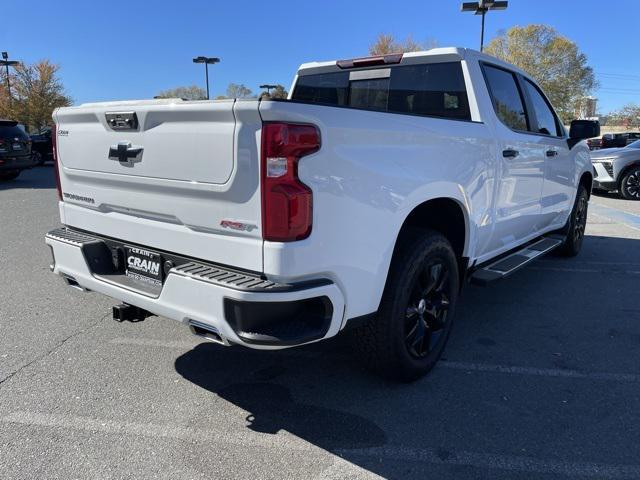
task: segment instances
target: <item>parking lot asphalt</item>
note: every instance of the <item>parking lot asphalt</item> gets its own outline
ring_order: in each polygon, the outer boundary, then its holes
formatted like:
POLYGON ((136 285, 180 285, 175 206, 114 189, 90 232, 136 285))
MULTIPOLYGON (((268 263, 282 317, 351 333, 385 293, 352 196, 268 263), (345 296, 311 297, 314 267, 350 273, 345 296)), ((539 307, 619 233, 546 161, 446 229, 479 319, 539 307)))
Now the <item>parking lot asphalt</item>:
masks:
POLYGON ((238 347, 226 348, 202 342, 179 323, 154 316, 141 323, 116 323, 110 319, 111 299, 70 289, 47 269, 51 259, 42 237, 59 224, 52 167, 44 167, 25 172, 15 182, 0 184, 0 479, 105 479, 286 478, 323 479, 390 478, 415 479, 473 479, 640 478, 640 309, 637 302, 640 283, 640 205, 610 196, 593 196, 583 252, 574 260, 548 256, 500 283, 484 288, 470 286, 465 289, 445 357, 429 376, 411 385, 389 385, 359 368, 344 339, 280 352, 256 352, 238 347))

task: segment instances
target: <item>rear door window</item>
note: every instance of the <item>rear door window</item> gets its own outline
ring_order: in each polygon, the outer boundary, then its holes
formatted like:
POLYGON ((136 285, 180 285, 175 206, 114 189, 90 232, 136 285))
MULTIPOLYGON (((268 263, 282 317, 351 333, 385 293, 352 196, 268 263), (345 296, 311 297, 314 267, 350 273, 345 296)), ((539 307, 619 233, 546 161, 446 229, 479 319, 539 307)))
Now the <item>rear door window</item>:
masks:
POLYGON ((452 62, 399 67, 392 70, 389 98, 388 111, 392 112, 413 114, 465 120, 470 120, 470 112, 462 70, 460 62, 452 62))
POLYGON ((503 123, 514 130, 524 131, 528 130, 528 122, 523 99, 516 81, 515 75, 511 72, 485 64, 483 67, 495 112, 496 114, 503 123))
POLYGON ((371 110, 463 120, 471 119, 464 78, 460 62, 411 65, 380 69, 358 70, 320 74, 304 75, 299 77, 292 96, 293 100, 371 110))

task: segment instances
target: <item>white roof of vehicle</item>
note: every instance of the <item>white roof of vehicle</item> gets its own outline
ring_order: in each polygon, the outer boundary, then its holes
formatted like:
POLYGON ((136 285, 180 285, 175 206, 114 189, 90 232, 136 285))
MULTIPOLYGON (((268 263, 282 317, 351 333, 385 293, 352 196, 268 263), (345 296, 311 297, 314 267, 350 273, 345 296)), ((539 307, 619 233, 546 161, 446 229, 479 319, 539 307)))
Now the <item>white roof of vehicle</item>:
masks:
MULTIPOLYGON (((497 64, 518 72, 528 77, 527 74, 516 67, 490 55, 472 49, 457 47, 438 47, 426 51, 410 52, 404 53, 399 64, 405 65, 425 63, 435 61, 439 62, 467 60, 472 59, 485 60, 494 64, 497 64)), ((300 66, 298 70, 298 75, 304 75, 342 70, 337 66, 338 60, 333 61, 311 62, 305 63, 300 66)), ((385 67, 385 65, 354 67, 366 69, 385 67)), ((393 67, 391 63, 388 67, 393 67)))

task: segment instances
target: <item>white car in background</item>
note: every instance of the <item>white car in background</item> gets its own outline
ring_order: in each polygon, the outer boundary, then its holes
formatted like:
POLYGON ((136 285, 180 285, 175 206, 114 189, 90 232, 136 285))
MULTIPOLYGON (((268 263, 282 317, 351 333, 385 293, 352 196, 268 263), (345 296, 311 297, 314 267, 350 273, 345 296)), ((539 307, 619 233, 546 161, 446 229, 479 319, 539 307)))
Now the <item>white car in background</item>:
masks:
POLYGON ((354 329, 357 347, 371 367, 390 378, 409 382, 427 373, 440 357, 450 333, 459 292, 466 278, 482 284, 503 278, 553 248, 567 255, 577 255, 582 245, 593 172, 585 139, 599 135, 599 125, 586 121, 574 122, 569 136, 543 92, 527 74, 495 58, 464 48, 440 48, 422 52, 301 65, 288 100, 183 101, 172 99, 96 103, 58 109, 55 113, 61 227, 45 236, 55 258, 51 268, 73 287, 100 292, 124 303, 113 308, 116 319, 139 319, 153 313, 183 322, 197 334, 224 345, 234 344, 259 349, 279 349, 327 339, 346 329, 354 329))
POLYGON ((640 140, 636 140, 623 148, 610 148, 597 151, 591 153, 591 157, 594 167, 595 174, 594 185, 594 189, 605 191, 612 191, 617 190, 624 199, 631 200, 640 200, 640 140))

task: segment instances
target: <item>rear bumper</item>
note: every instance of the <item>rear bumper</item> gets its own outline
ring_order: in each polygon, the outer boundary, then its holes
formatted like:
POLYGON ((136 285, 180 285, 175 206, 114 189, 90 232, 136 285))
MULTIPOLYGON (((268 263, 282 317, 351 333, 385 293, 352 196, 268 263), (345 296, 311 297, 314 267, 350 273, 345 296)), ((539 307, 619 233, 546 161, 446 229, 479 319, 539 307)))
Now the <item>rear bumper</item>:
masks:
POLYGON ((275 349, 303 344, 335 336, 343 325, 344 299, 339 287, 328 281, 280 284, 263 279, 255 274, 227 270, 223 267, 193 261, 175 266, 168 271, 161 289, 156 294, 137 289, 122 275, 105 274, 105 257, 95 253, 108 247, 108 242, 100 237, 67 229, 58 229, 46 234, 46 243, 51 247, 54 258, 52 271, 66 279, 70 285, 97 292, 156 314, 179 321, 187 325, 200 324, 214 328, 226 343, 238 344, 257 349, 275 349), (97 265, 102 263, 100 267, 90 269, 89 265, 97 265))
POLYGON ((0 156, 0 171, 6 171, 21 170, 31 168, 36 165, 31 155, 24 155, 26 156, 10 157, 0 156))

